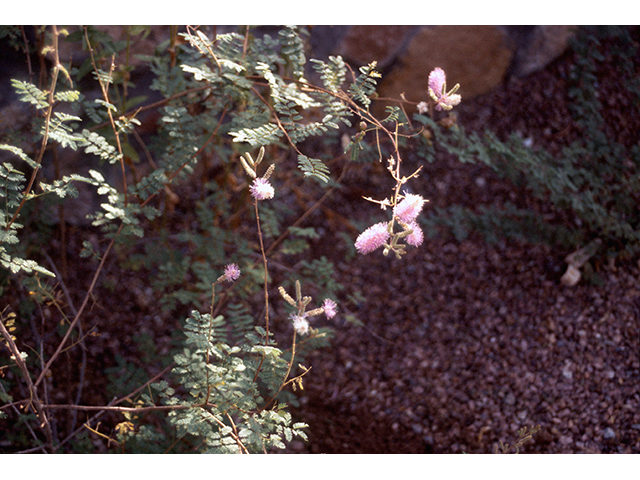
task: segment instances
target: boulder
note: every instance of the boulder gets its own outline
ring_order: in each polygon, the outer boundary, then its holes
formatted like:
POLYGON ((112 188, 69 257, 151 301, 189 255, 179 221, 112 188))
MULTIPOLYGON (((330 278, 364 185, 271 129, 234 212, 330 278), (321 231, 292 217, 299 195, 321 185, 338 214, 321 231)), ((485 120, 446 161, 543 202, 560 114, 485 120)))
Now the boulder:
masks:
POLYGON ((450 89, 458 82, 460 86, 459 94, 464 98, 471 98, 487 92, 502 82, 512 60, 513 52, 509 45, 509 39, 500 29, 492 26, 468 26, 460 27, 448 26, 424 27, 416 34, 407 47, 406 51, 402 52, 395 67, 381 82, 379 92, 381 96, 397 98, 404 92, 408 100, 419 102, 427 98, 427 83, 430 72, 436 67, 442 68, 447 76, 447 85, 450 89))
POLYGON ((547 25, 535 27, 531 30, 517 50, 515 56, 513 64, 513 75, 520 77, 526 76, 543 68, 564 53, 568 46, 571 39, 575 33, 576 27, 563 25, 547 25))
POLYGON ((363 26, 315 26, 312 30, 313 47, 311 54, 314 58, 325 58, 329 55, 340 55, 352 65, 358 67, 376 61, 379 69, 383 70, 396 61, 399 52, 406 47, 407 43, 420 28, 419 26, 405 26, 365 25, 363 26))
POLYGON ((322 58, 328 55, 340 55, 355 68, 376 61, 383 77, 379 84, 380 96, 398 98, 403 92, 408 100, 417 102, 426 99, 428 75, 434 67, 441 67, 446 73, 449 87, 460 84, 460 94, 465 98, 471 98, 488 92, 497 87, 510 76, 523 77, 543 68, 564 52, 574 31, 573 26, 503 26, 477 25, 409 26, 357 26, 321 27, 312 28, 311 57, 322 58))

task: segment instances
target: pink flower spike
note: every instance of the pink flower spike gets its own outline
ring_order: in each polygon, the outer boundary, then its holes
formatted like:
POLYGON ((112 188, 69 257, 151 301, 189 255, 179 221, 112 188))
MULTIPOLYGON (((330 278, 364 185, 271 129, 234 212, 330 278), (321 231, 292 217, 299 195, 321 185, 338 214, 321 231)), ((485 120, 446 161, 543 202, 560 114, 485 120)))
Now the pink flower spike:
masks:
POLYGON ((403 222, 408 224, 414 221, 422 210, 425 201, 420 195, 414 194, 406 194, 404 199, 394 208, 394 214, 403 222))
POLYGON ((429 76, 428 83, 429 89, 437 95, 441 95, 446 88, 446 74, 441 68, 437 67, 431 72, 429 76))
POLYGON ((297 314, 291 314, 290 319, 292 320, 293 328, 297 333, 302 335, 308 333, 309 329, 309 324, 305 317, 297 314))
POLYGON ((337 305, 333 300, 329 299, 325 299, 322 307, 327 318, 330 319, 336 315, 337 311, 337 305))
POLYGON ((360 234, 355 242, 355 246, 359 253, 363 254, 367 254, 382 246, 386 242, 390 235, 388 231, 388 226, 386 222, 381 222, 370 227, 360 234))
POLYGON ((428 87, 429 93, 431 97, 436 103, 435 109, 440 110, 451 110, 454 106, 459 104, 461 100, 461 95, 454 93, 459 89, 459 84, 456 84, 452 90, 446 93, 446 76, 444 71, 440 68, 436 68, 429 74, 428 87))
POLYGON ((251 195, 257 200, 259 201, 273 198, 274 194, 274 189, 269 182, 269 181, 263 178, 255 178, 250 188, 251 195))
POLYGON ((228 281, 232 282, 238 279, 240 275, 241 272, 239 268, 236 264, 230 264, 225 267, 224 273, 222 277, 222 281, 228 281))
POLYGON ((406 237, 408 244, 417 247, 423 243, 424 237, 423 232, 419 225, 415 222, 411 222, 408 226, 413 232, 406 237))

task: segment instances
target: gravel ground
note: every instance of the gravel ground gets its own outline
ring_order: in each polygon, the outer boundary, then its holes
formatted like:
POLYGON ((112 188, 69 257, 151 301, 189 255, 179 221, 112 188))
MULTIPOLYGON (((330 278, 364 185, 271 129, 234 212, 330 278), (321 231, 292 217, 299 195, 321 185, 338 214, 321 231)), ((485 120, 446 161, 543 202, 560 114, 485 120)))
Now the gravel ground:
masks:
MULTIPOLYGON (((461 243, 435 236, 400 260, 383 257, 379 252, 338 263, 339 281, 367 297, 354 313, 366 325, 361 329, 345 322, 337 325, 332 348, 315 352, 308 360, 313 369, 295 415, 310 425, 308 443, 294 442, 288 450, 293 453, 492 453, 498 442, 513 443, 520 428, 540 425, 540 431, 524 447, 525 453, 640 453, 640 364, 639 360, 640 270, 637 263, 600 265, 596 281, 568 287, 559 282, 568 252, 506 240, 492 246, 473 234, 461 243)), ((494 93, 464 103, 459 107, 460 123, 470 130, 488 127, 501 136, 516 131, 555 152, 576 135, 567 110, 566 80, 573 58, 570 52, 544 70, 525 79, 512 79, 494 93)), ((523 194, 493 176, 486 168, 447 160, 428 167, 418 190, 431 200, 430 207, 491 200, 523 194)), ((352 200, 332 203, 337 212, 351 219, 359 213, 352 200)), ((629 129, 627 117, 624 134, 637 131, 637 120, 629 129)), ((613 111, 612 115, 624 118, 624 113, 613 111)))
POLYGON ((559 285, 544 268, 550 253, 546 249, 507 245, 492 247, 474 239, 458 244, 432 240, 402 263, 384 258, 368 258, 351 267, 350 281, 368 293, 360 315, 367 325, 365 330, 346 326, 337 328, 334 348, 316 353, 310 361, 315 375, 309 380, 300 415, 310 426, 310 443, 303 448, 312 453, 490 453, 498 441, 513 443, 517 429, 540 424, 541 430, 525 448, 525 452, 554 453, 640 452, 640 423, 638 383, 638 319, 640 315, 640 270, 633 268, 602 271, 604 281, 602 286, 580 285, 570 288, 559 285))

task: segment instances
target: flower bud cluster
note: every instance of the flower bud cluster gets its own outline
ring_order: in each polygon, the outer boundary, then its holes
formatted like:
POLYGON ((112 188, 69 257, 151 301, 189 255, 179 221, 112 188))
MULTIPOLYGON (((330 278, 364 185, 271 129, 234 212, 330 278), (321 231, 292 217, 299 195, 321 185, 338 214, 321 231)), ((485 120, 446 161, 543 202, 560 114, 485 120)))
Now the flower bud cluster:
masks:
POLYGON ((268 180, 276 165, 270 165, 265 174, 261 177, 257 177, 256 170, 258 165, 262 160, 264 156, 264 147, 261 147, 255 162, 249 153, 247 153, 240 157, 241 162, 243 167, 247 173, 253 180, 250 190, 252 196, 258 201, 267 200, 273 198, 275 192, 273 187, 268 180))
POLYGON ((440 68, 436 68, 429 74, 428 87, 429 95, 436 103, 435 110, 451 110, 455 106, 459 104, 461 100, 461 96, 456 93, 459 88, 459 84, 456 84, 448 93, 446 90, 446 76, 444 71, 440 68))
MULTIPOLYGON (((457 83, 448 93, 446 89, 446 73, 440 68, 436 68, 429 74, 428 85, 428 94, 435 103, 435 109, 440 111, 445 110, 450 110, 461 102, 461 96, 456 93, 460 87, 457 83)), ((425 101, 421 101, 416 106, 419 113, 423 115, 429 113, 429 104, 425 101)))
POLYGON ((337 303, 330 299, 325 299, 321 307, 308 311, 306 309, 312 299, 307 296, 302 296, 301 291, 300 282, 296 280, 296 300, 291 297, 281 285, 279 291, 282 297, 291 305, 297 308, 297 313, 292 313, 289 317, 296 333, 303 335, 308 333, 310 329, 308 318, 316 315, 323 314, 329 319, 333 318, 337 312, 337 303))
MULTIPOLYGON (((389 161, 388 169, 398 183, 393 202, 386 200, 379 203, 384 207, 394 205, 393 212, 393 217, 390 221, 377 223, 368 228, 357 237, 355 244, 356 250, 361 254, 367 254, 384 246, 384 256, 393 251, 398 259, 404 252, 404 245, 400 244, 400 240, 405 239, 407 244, 416 247, 422 244, 424 240, 424 233, 417 222, 417 218, 423 207, 426 200, 419 195, 408 193, 398 202, 399 187, 410 178, 417 176, 419 169, 408 178, 400 176, 400 156, 397 160, 392 157, 389 161), (402 232, 394 232, 394 226, 397 222, 402 228, 402 232)), ((461 96, 457 92, 460 84, 456 85, 447 93, 445 72, 440 68, 436 68, 429 74, 428 85, 428 91, 431 98, 435 103, 435 110, 450 110, 461 102, 461 96)), ((417 104, 419 114, 427 114, 430 108, 427 102, 423 101, 417 104)))
POLYGON ((417 218, 421 211, 426 201, 421 195, 407 193, 404 197, 394 208, 394 221, 382 222, 373 225, 360 234, 355 242, 355 246, 358 252, 362 254, 367 254, 385 245, 385 256, 391 249, 402 254, 402 246, 397 243, 400 239, 405 238, 408 244, 416 247, 422 244, 424 237, 422 230, 417 222, 417 218), (392 228, 395 220, 402 226, 403 231, 395 234, 393 234, 392 228))

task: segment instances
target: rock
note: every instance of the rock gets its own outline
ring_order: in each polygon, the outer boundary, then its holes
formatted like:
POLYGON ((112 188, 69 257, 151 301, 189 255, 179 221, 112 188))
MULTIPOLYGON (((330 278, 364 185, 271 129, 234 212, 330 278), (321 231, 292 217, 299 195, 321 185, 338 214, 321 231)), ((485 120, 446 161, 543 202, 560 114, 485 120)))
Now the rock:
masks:
POLYGON ((611 441, 615 439, 616 435, 615 431, 610 427, 606 427, 603 432, 603 436, 604 440, 609 441, 611 441))
POLYGON ((508 392, 505 397, 504 399, 504 403, 508 405, 513 405, 516 403, 516 399, 515 395, 511 392, 508 392))
POLYGON ((523 77, 541 69, 564 52, 575 29, 571 26, 556 25, 550 26, 502 26, 480 25, 404 26, 357 25, 351 26, 327 27, 323 26, 313 27, 311 37, 312 50, 310 54, 313 58, 325 59, 329 55, 340 55, 355 68, 377 61, 379 69, 383 74, 379 90, 380 95, 397 98, 404 92, 408 100, 418 102, 427 98, 427 78, 433 68, 440 67, 446 72, 449 88, 459 82, 463 101, 488 92, 497 87, 509 76, 523 77))
POLYGON ((579 269, 572 265, 569 265, 566 271, 561 278, 561 283, 566 286, 575 286, 579 281, 581 277, 581 273, 579 269))
POLYGON ((411 35, 415 34, 419 27, 411 26, 364 25, 348 28, 343 37, 335 48, 334 54, 341 55, 357 66, 367 65, 373 61, 377 62, 379 69, 386 69, 395 59, 398 54, 405 46, 411 35))
POLYGON ((502 82, 513 57, 513 52, 508 46, 508 38, 499 28, 491 26, 468 26, 462 27, 446 25, 433 27, 424 27, 413 37, 406 50, 399 58, 394 68, 382 81, 380 87, 380 95, 397 98, 405 91, 407 100, 416 101, 426 100, 428 76, 435 67, 443 68, 447 76, 447 85, 449 89, 459 82, 461 98, 471 98, 487 92, 502 82))
POLYGON ((516 53, 512 68, 512 72, 515 76, 522 77, 539 70, 561 55, 567 47, 576 30, 576 26, 556 25, 545 25, 534 27, 516 53))
POLYGON ((573 437, 570 435, 563 435, 558 438, 558 442, 560 445, 567 446, 573 444, 573 437))

